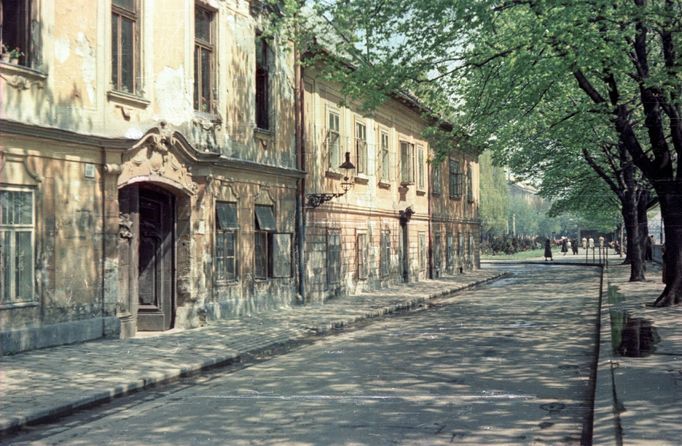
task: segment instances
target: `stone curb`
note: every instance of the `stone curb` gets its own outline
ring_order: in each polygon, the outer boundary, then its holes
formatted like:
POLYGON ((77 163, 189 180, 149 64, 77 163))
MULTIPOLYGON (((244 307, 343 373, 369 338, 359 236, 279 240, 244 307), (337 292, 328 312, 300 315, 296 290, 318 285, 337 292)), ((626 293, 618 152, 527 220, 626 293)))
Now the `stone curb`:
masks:
MULTIPOLYGON (((36 409, 33 413, 23 416, 16 416, 0 419, 0 440, 3 435, 32 423, 44 422, 50 419, 67 415, 79 410, 99 405, 120 397, 157 385, 163 384, 213 368, 230 364, 239 360, 243 355, 255 352, 284 343, 300 339, 304 334, 294 334, 273 341, 254 346, 244 351, 232 351, 228 355, 218 356, 196 363, 185 365, 177 369, 160 372, 155 372, 151 375, 138 378, 134 381, 124 384, 120 384, 108 389, 98 391, 52 407, 36 409)), ((414 308, 429 300, 447 296, 493 281, 508 277, 511 273, 501 273, 490 277, 467 284, 447 289, 446 291, 435 293, 409 300, 403 303, 386 306, 361 315, 329 322, 317 327, 311 327, 303 326, 301 332, 310 330, 319 335, 324 335, 352 324, 356 322, 414 308)))

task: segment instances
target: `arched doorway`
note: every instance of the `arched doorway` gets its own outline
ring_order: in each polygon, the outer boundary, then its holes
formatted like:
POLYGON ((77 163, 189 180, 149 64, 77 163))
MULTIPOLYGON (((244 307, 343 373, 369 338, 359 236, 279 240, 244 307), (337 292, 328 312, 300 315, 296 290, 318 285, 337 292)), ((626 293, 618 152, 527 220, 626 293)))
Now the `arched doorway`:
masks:
POLYGON ((119 189, 119 204, 121 212, 130 222, 130 238, 121 252, 122 262, 128 266, 123 270, 125 277, 123 281, 127 286, 128 294, 128 306, 137 331, 156 331, 167 330, 173 327, 176 307, 175 274, 176 244, 176 197, 168 190, 152 183, 141 182, 129 185, 119 189))

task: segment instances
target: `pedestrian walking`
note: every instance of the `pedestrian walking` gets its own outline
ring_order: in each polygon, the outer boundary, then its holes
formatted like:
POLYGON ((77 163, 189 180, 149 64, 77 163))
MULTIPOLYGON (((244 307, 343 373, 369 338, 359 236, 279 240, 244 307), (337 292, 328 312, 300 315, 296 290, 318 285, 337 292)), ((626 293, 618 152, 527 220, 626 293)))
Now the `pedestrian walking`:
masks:
POLYGON ((562 237, 561 244, 561 251, 565 257, 568 251, 567 239, 566 237, 562 237))
POLYGON ((573 240, 572 246, 573 254, 575 255, 579 254, 579 247, 578 240, 577 238, 573 240))
POLYGON ((545 242, 544 253, 545 260, 546 262, 548 258, 553 261, 551 247, 551 243, 548 237, 545 242))

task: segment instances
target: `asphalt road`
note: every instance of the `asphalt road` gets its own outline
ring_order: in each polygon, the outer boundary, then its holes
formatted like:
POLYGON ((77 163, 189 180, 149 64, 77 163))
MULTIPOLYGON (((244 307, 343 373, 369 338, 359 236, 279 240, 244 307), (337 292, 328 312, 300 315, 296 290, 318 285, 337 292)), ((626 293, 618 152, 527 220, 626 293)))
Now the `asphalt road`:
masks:
POLYGON ((325 338, 238 370, 228 369, 189 379, 175 385, 146 392, 36 428, 14 439, 11 444, 116 444, 248 445, 275 444, 319 445, 460 444, 580 444, 582 435, 589 435, 598 300, 599 294, 599 274, 596 268, 554 265, 525 266, 495 265, 514 272, 514 276, 484 287, 461 293, 429 309, 380 320, 361 328, 325 338))

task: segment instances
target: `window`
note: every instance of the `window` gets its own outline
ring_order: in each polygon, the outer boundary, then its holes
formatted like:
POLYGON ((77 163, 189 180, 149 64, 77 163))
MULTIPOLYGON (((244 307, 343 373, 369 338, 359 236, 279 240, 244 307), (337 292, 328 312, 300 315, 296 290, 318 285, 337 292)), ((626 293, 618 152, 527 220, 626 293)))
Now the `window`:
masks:
POLYGON ((194 109, 201 112, 210 113, 215 112, 214 57, 215 51, 214 12, 197 5, 195 7, 195 40, 194 63, 194 109))
POLYGON ((327 232, 327 276, 327 284, 330 285, 336 284, 340 281, 341 258, 341 240, 340 230, 334 229, 329 229, 327 232))
POLYGON ((389 135, 386 131, 381 131, 380 136, 380 166, 381 170, 379 174, 381 180, 388 181, 390 180, 390 163, 389 140, 389 135))
POLYGON ((454 238, 452 234, 448 233, 446 236, 446 268, 449 273, 452 273, 454 270, 454 248, 455 250, 454 242, 454 238))
POLYGON ((426 233, 420 232, 418 236, 419 261, 420 271, 424 271, 426 267, 426 233))
POLYGON ((366 126, 362 123, 356 121, 355 128, 355 135, 356 157, 357 163, 356 167, 357 173, 362 174, 367 174, 367 147, 366 126))
POLYGON ((342 162, 341 160, 340 145, 340 121, 339 114, 335 112, 329 111, 328 114, 327 142, 327 146, 329 153, 329 169, 336 170, 342 162))
POLYGON ((391 250, 390 235, 390 231, 386 230, 381 232, 381 242, 380 263, 381 275, 385 277, 389 275, 390 271, 390 262, 391 250))
POLYGON ((0 190, 0 303, 5 304, 33 301, 33 243, 34 229, 33 206, 33 192, 24 190, 0 190))
POLYGON ((237 281, 237 262, 236 253, 238 224, 236 203, 216 202, 216 209, 215 223, 216 229, 215 262, 216 280, 222 282, 237 281))
POLYGON ((418 147, 417 172, 418 179, 417 186, 419 190, 425 190, 425 181, 424 158, 424 151, 423 147, 418 147))
POLYGON ((434 235, 433 258, 434 269, 436 272, 436 276, 440 275, 441 259, 441 236, 440 232, 436 232, 434 235))
POLYGON ((132 94, 138 94, 140 90, 138 58, 139 46, 137 0, 112 0, 112 86, 114 90, 132 94))
POLYGON ((474 202, 473 189, 473 176, 471 164, 470 163, 467 167, 467 200, 470 204, 474 202))
POLYGON ((267 41, 262 35, 256 35, 256 75, 255 84, 256 116, 256 127, 265 130, 270 130, 269 121, 270 103, 269 78, 269 46, 267 41))
POLYGON ((255 275, 256 279, 266 279, 273 276, 273 254, 272 250, 273 238, 273 234, 276 229, 273 208, 269 206, 255 205, 255 238, 254 242, 255 268, 255 275))
POLYGON ((459 161, 453 159, 449 159, 449 194, 451 198, 461 198, 461 175, 459 161))
POLYGON ((432 194, 442 194, 442 186, 441 188, 442 181, 441 168, 442 168, 441 164, 434 161, 432 164, 432 194))
POLYGON ((462 259, 464 252, 464 243, 463 234, 459 233, 457 237, 458 238, 457 253, 458 262, 459 262, 461 266, 462 263, 462 259))
POLYGON ((368 268, 367 261, 368 253, 367 234, 362 233, 357 235, 356 240, 357 264, 357 273, 358 279, 362 280, 367 278, 368 274, 368 268))
POLYGON ((401 182, 404 184, 414 184, 414 145, 407 142, 402 141, 400 142, 401 152, 401 182))
POLYGON ((0 3, 0 19, 1 41, 9 51, 16 50, 24 54, 19 57, 18 63, 25 66, 29 66, 31 61, 30 29, 31 23, 31 0, 2 0, 0 3))

